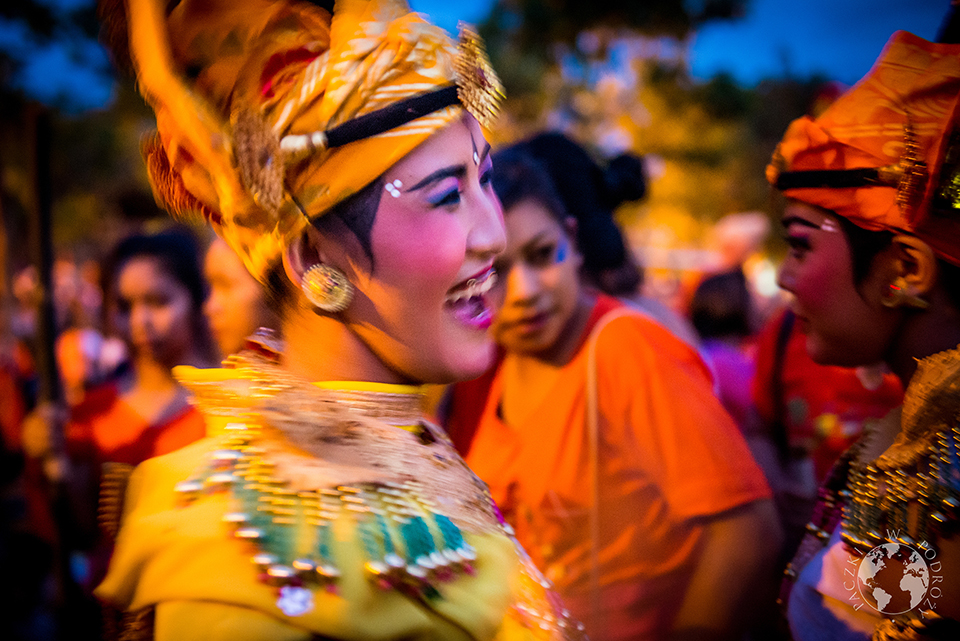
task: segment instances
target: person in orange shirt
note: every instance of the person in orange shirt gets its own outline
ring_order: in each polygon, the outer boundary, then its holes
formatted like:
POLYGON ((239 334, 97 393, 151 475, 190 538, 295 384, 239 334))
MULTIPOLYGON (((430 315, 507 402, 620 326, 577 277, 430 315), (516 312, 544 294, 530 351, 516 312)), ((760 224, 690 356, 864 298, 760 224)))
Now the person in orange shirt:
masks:
MULTIPOLYGON (((768 488, 736 427, 712 392, 709 372, 695 351, 653 321, 627 309, 616 299, 584 290, 577 277, 581 259, 575 244, 575 223, 565 215, 551 184, 534 160, 513 148, 496 154, 494 186, 504 205, 508 248, 494 263, 500 278, 494 289, 499 306, 492 330, 505 354, 493 376, 480 424, 467 445, 466 461, 486 483, 523 544, 594 639, 735 638, 749 619, 745 607, 769 572, 778 550, 779 532, 768 488)), ((455 442, 465 443, 458 430, 457 394, 454 390, 450 427, 455 442)))

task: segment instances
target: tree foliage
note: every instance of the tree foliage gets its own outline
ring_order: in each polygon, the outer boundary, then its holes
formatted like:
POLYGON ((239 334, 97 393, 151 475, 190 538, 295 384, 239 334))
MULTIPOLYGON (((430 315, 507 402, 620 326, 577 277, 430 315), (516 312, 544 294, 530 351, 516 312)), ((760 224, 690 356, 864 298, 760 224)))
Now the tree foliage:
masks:
POLYGON ((691 78, 688 66, 690 35, 706 21, 734 18, 746 10, 748 2, 617 1, 575 2, 563 0, 499 0, 483 28, 494 64, 506 81, 508 98, 506 112, 496 143, 506 143, 544 129, 560 129, 603 157, 626 150, 646 156, 650 186, 646 201, 623 208, 618 215, 635 241, 645 245, 651 233, 672 237, 675 246, 695 247, 702 243, 711 224, 727 213, 750 210, 771 210, 770 191, 763 172, 773 150, 790 121, 808 111, 823 79, 775 78, 753 87, 741 87, 728 74, 697 82, 691 78))
POLYGON ((609 33, 628 31, 652 37, 665 36, 682 40, 705 22, 742 16, 750 0, 642 0, 497 0, 488 18, 481 27, 481 33, 488 42, 495 67, 502 71, 507 88, 514 93, 537 92, 537 80, 555 60, 558 51, 574 48, 579 37, 587 30, 609 33))

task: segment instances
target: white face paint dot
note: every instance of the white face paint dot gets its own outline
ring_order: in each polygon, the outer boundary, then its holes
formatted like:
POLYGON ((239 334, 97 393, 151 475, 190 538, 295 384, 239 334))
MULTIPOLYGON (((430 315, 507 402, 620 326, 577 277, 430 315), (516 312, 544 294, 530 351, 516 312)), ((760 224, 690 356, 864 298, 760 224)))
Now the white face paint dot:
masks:
POLYGON ((473 153, 473 159, 474 163, 478 165, 479 163, 479 155, 475 150, 473 153))
POLYGON ((402 187, 403 186, 402 182, 398 179, 397 179, 392 182, 393 186, 398 189, 402 187))

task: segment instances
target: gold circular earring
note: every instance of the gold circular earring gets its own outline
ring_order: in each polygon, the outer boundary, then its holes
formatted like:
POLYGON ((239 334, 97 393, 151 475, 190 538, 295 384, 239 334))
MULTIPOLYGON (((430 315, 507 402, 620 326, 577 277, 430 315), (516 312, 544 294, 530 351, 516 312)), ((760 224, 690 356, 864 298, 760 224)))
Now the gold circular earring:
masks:
POLYGON ((302 275, 301 287, 306 299, 314 306, 315 310, 330 313, 338 313, 347 308, 353 298, 353 287, 347 278, 344 272, 334 267, 322 264, 315 264, 302 275))

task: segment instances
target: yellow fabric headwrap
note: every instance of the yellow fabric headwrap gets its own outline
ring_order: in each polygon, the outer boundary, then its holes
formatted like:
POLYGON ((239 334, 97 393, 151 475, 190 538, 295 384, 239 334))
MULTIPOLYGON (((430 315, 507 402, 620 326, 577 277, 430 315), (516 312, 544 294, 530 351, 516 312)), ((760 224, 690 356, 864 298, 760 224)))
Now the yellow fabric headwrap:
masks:
MULTIPOLYGON (((261 281, 284 247, 313 219, 370 183, 433 133, 455 120, 461 107, 446 107, 379 134, 337 148, 317 150, 304 158, 281 152, 280 141, 285 137, 322 132, 402 100, 459 82, 457 45, 445 32, 423 20, 399 0, 337 0, 333 15, 313 4, 291 0, 183 0, 167 13, 164 0, 126 0, 131 53, 141 90, 157 114, 158 135, 143 148, 156 197, 173 213, 199 211, 241 257, 250 272, 261 281)), ((496 79, 489 91, 499 94, 496 79)))

